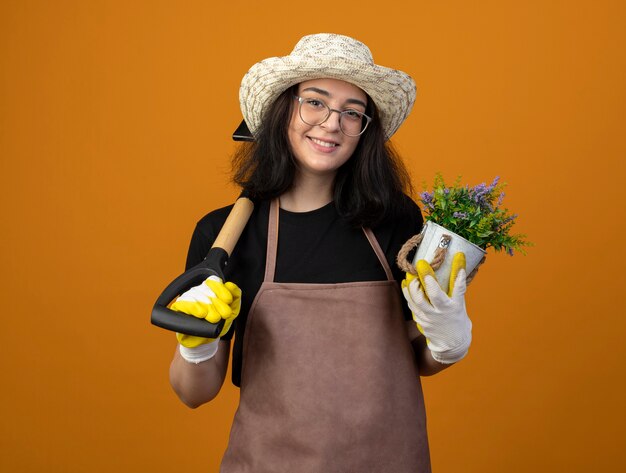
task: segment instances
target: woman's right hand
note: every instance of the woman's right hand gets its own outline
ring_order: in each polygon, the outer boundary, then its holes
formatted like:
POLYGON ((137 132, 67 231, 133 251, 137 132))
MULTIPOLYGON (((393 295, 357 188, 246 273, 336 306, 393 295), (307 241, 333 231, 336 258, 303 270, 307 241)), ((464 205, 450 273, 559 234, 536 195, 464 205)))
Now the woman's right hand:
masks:
MULTIPOLYGON (((241 303, 241 291, 238 286, 231 282, 223 283, 219 277, 211 276, 202 283, 190 289, 177 298, 175 302, 171 305, 169 309, 204 319, 214 324, 224 319, 224 325, 219 337, 223 336, 230 328, 235 318, 239 315, 241 303)), ((176 337, 181 346, 180 351, 181 355, 188 361, 196 363, 207 360, 214 356, 217 351, 219 338, 213 339, 200 337, 177 333, 176 337)))
POLYGON ((440 287, 432 267, 424 260, 419 260, 416 265, 418 276, 407 274, 407 278, 402 283, 402 291, 411 310, 418 329, 426 338, 427 345, 431 352, 434 359, 440 363, 449 364, 457 362, 467 354, 472 338, 472 324, 467 314, 465 300, 466 285, 465 258, 464 253, 455 253, 453 260, 449 288, 447 293, 440 287))

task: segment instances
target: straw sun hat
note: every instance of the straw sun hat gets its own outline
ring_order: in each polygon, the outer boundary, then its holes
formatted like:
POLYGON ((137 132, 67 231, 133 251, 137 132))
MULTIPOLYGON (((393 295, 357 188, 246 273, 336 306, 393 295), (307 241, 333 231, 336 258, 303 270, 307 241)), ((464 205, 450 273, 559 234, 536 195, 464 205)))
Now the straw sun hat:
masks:
POLYGON ((385 135, 387 139, 391 137, 410 113, 415 99, 416 89, 413 79, 404 72, 374 64, 372 54, 366 45, 350 37, 334 34, 315 34, 302 37, 289 56, 268 58, 252 66, 242 80, 239 97, 242 114, 252 134, 255 135, 259 129, 265 112, 278 96, 291 86, 307 80, 326 78, 339 79, 356 85, 368 94, 377 106, 385 135))

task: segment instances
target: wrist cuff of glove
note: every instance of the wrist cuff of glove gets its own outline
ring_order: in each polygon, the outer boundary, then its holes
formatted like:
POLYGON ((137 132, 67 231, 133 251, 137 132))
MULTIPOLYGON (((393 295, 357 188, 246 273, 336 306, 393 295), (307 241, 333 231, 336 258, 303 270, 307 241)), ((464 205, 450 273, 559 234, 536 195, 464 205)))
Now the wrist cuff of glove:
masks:
POLYGON ((466 356, 469 350, 470 342, 471 338, 468 342, 459 347, 443 351, 435 351, 431 349, 431 353, 433 358, 440 363, 445 364, 450 364, 458 362, 466 356))
POLYGON ((454 363, 463 359, 469 350, 469 347, 472 342, 472 337, 470 336, 464 342, 457 347, 446 350, 434 350, 430 347, 430 352, 435 360, 441 363, 448 365, 454 363))
POLYGON ((217 338, 208 343, 200 345, 194 348, 188 348, 180 344, 179 345, 179 352, 183 359, 190 363, 198 364, 212 358, 217 353, 220 338, 217 338))
POLYGON ((431 352, 434 359, 438 362, 444 364, 452 364, 457 362, 464 358, 468 352, 467 350, 460 354, 456 354, 452 356, 447 353, 441 354, 435 352, 431 352))

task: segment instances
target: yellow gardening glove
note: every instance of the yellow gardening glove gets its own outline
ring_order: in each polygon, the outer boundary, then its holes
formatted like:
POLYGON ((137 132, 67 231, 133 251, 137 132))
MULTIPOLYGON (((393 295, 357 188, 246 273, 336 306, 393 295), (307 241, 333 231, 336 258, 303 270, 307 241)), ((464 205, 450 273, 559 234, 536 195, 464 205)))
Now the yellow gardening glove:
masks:
MULTIPOLYGON (((190 289, 180 296, 176 300, 170 307, 172 310, 182 312, 196 317, 205 319, 212 323, 216 323, 223 319, 225 322, 222 330, 218 338, 224 335, 230 328, 233 322, 240 312, 241 300, 241 290, 232 282, 223 283, 219 277, 211 276, 202 283, 190 289)), ((177 333, 176 336, 179 343, 186 348, 194 348, 217 340, 177 333)))
MULTIPOLYGON (((419 287, 423 290, 425 298, 429 301, 429 298, 425 288, 425 278, 427 275, 432 276, 436 281, 436 276, 433 269, 427 261, 422 259, 417 261, 416 265, 417 275, 410 273, 405 273, 405 279, 402 281, 401 286, 402 290, 408 289, 409 284, 415 279, 418 278, 420 283, 419 287)), ((451 297, 454 287, 454 283, 460 269, 465 269, 466 265, 465 255, 461 252, 459 252, 454 255, 451 267, 451 272, 449 282, 449 286, 447 289, 447 295, 451 297)), ((419 331, 423 334, 425 334, 419 322, 417 325, 419 331)))
MULTIPOLYGON (((425 278, 427 275, 432 276, 436 281, 436 277, 434 271, 430 265, 426 260, 419 260, 416 264, 417 276, 410 273, 405 273, 406 277, 402 282, 402 288, 407 287, 414 278, 419 278, 421 288, 424 290, 427 300, 428 296, 425 289, 425 278)), ((451 297, 453 293, 454 287, 458 274, 461 269, 465 270, 466 264, 465 253, 459 252, 454 254, 451 267, 451 272, 449 280, 448 288, 441 288, 446 290, 447 295, 451 297)))
POLYGON ((450 282, 447 293, 441 288, 430 265, 422 259, 416 265, 418 276, 408 274, 402 282, 402 291, 412 312, 414 320, 419 330, 426 338, 427 345, 431 352, 434 359, 442 363, 453 363, 461 359, 467 354, 472 338, 471 334, 472 324, 467 314, 464 297, 466 289, 465 257, 463 253, 456 253, 453 258, 450 282))

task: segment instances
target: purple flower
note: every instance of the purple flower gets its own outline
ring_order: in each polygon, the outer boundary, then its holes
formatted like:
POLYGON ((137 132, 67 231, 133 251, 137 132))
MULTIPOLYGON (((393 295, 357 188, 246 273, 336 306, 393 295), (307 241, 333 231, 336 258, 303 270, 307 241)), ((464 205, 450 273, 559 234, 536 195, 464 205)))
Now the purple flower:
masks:
POLYGON ((514 214, 508 217, 504 220, 502 222, 500 225, 503 226, 510 222, 511 222, 517 218, 518 214, 514 214))
POLYGON ((512 248, 508 248, 507 251, 507 253, 511 256, 515 255, 514 254, 514 250, 512 248))
POLYGON ((503 192, 501 192, 498 199, 497 204, 498 208, 501 205, 505 196, 505 193, 503 192))
MULTIPOLYGON (((484 183, 479 184, 468 191, 473 201, 481 207, 491 212, 493 209, 491 202, 493 199, 491 194, 497 185, 499 181, 499 176, 496 176, 492 183, 488 186, 484 183)), ((501 199, 503 196, 501 194, 501 199)))
POLYGON ((470 194, 472 198, 480 207, 485 208, 491 210, 491 206, 489 202, 489 195, 490 191, 486 184, 481 183, 470 190, 470 194))
POLYGON ((499 176, 496 176, 494 179, 494 180, 488 188, 489 192, 490 192, 495 188, 499 181, 499 176))
POLYGON ((432 202, 433 198, 433 194, 426 192, 424 192, 420 194, 420 197, 422 201, 424 204, 428 204, 432 202))
POLYGON ((466 219, 467 217, 467 213, 465 212, 454 212, 453 215, 453 217, 462 219, 466 219))
POLYGON ((470 191, 473 196, 474 201, 478 203, 480 203, 488 192, 488 190, 487 186, 483 183, 477 185, 470 191))

